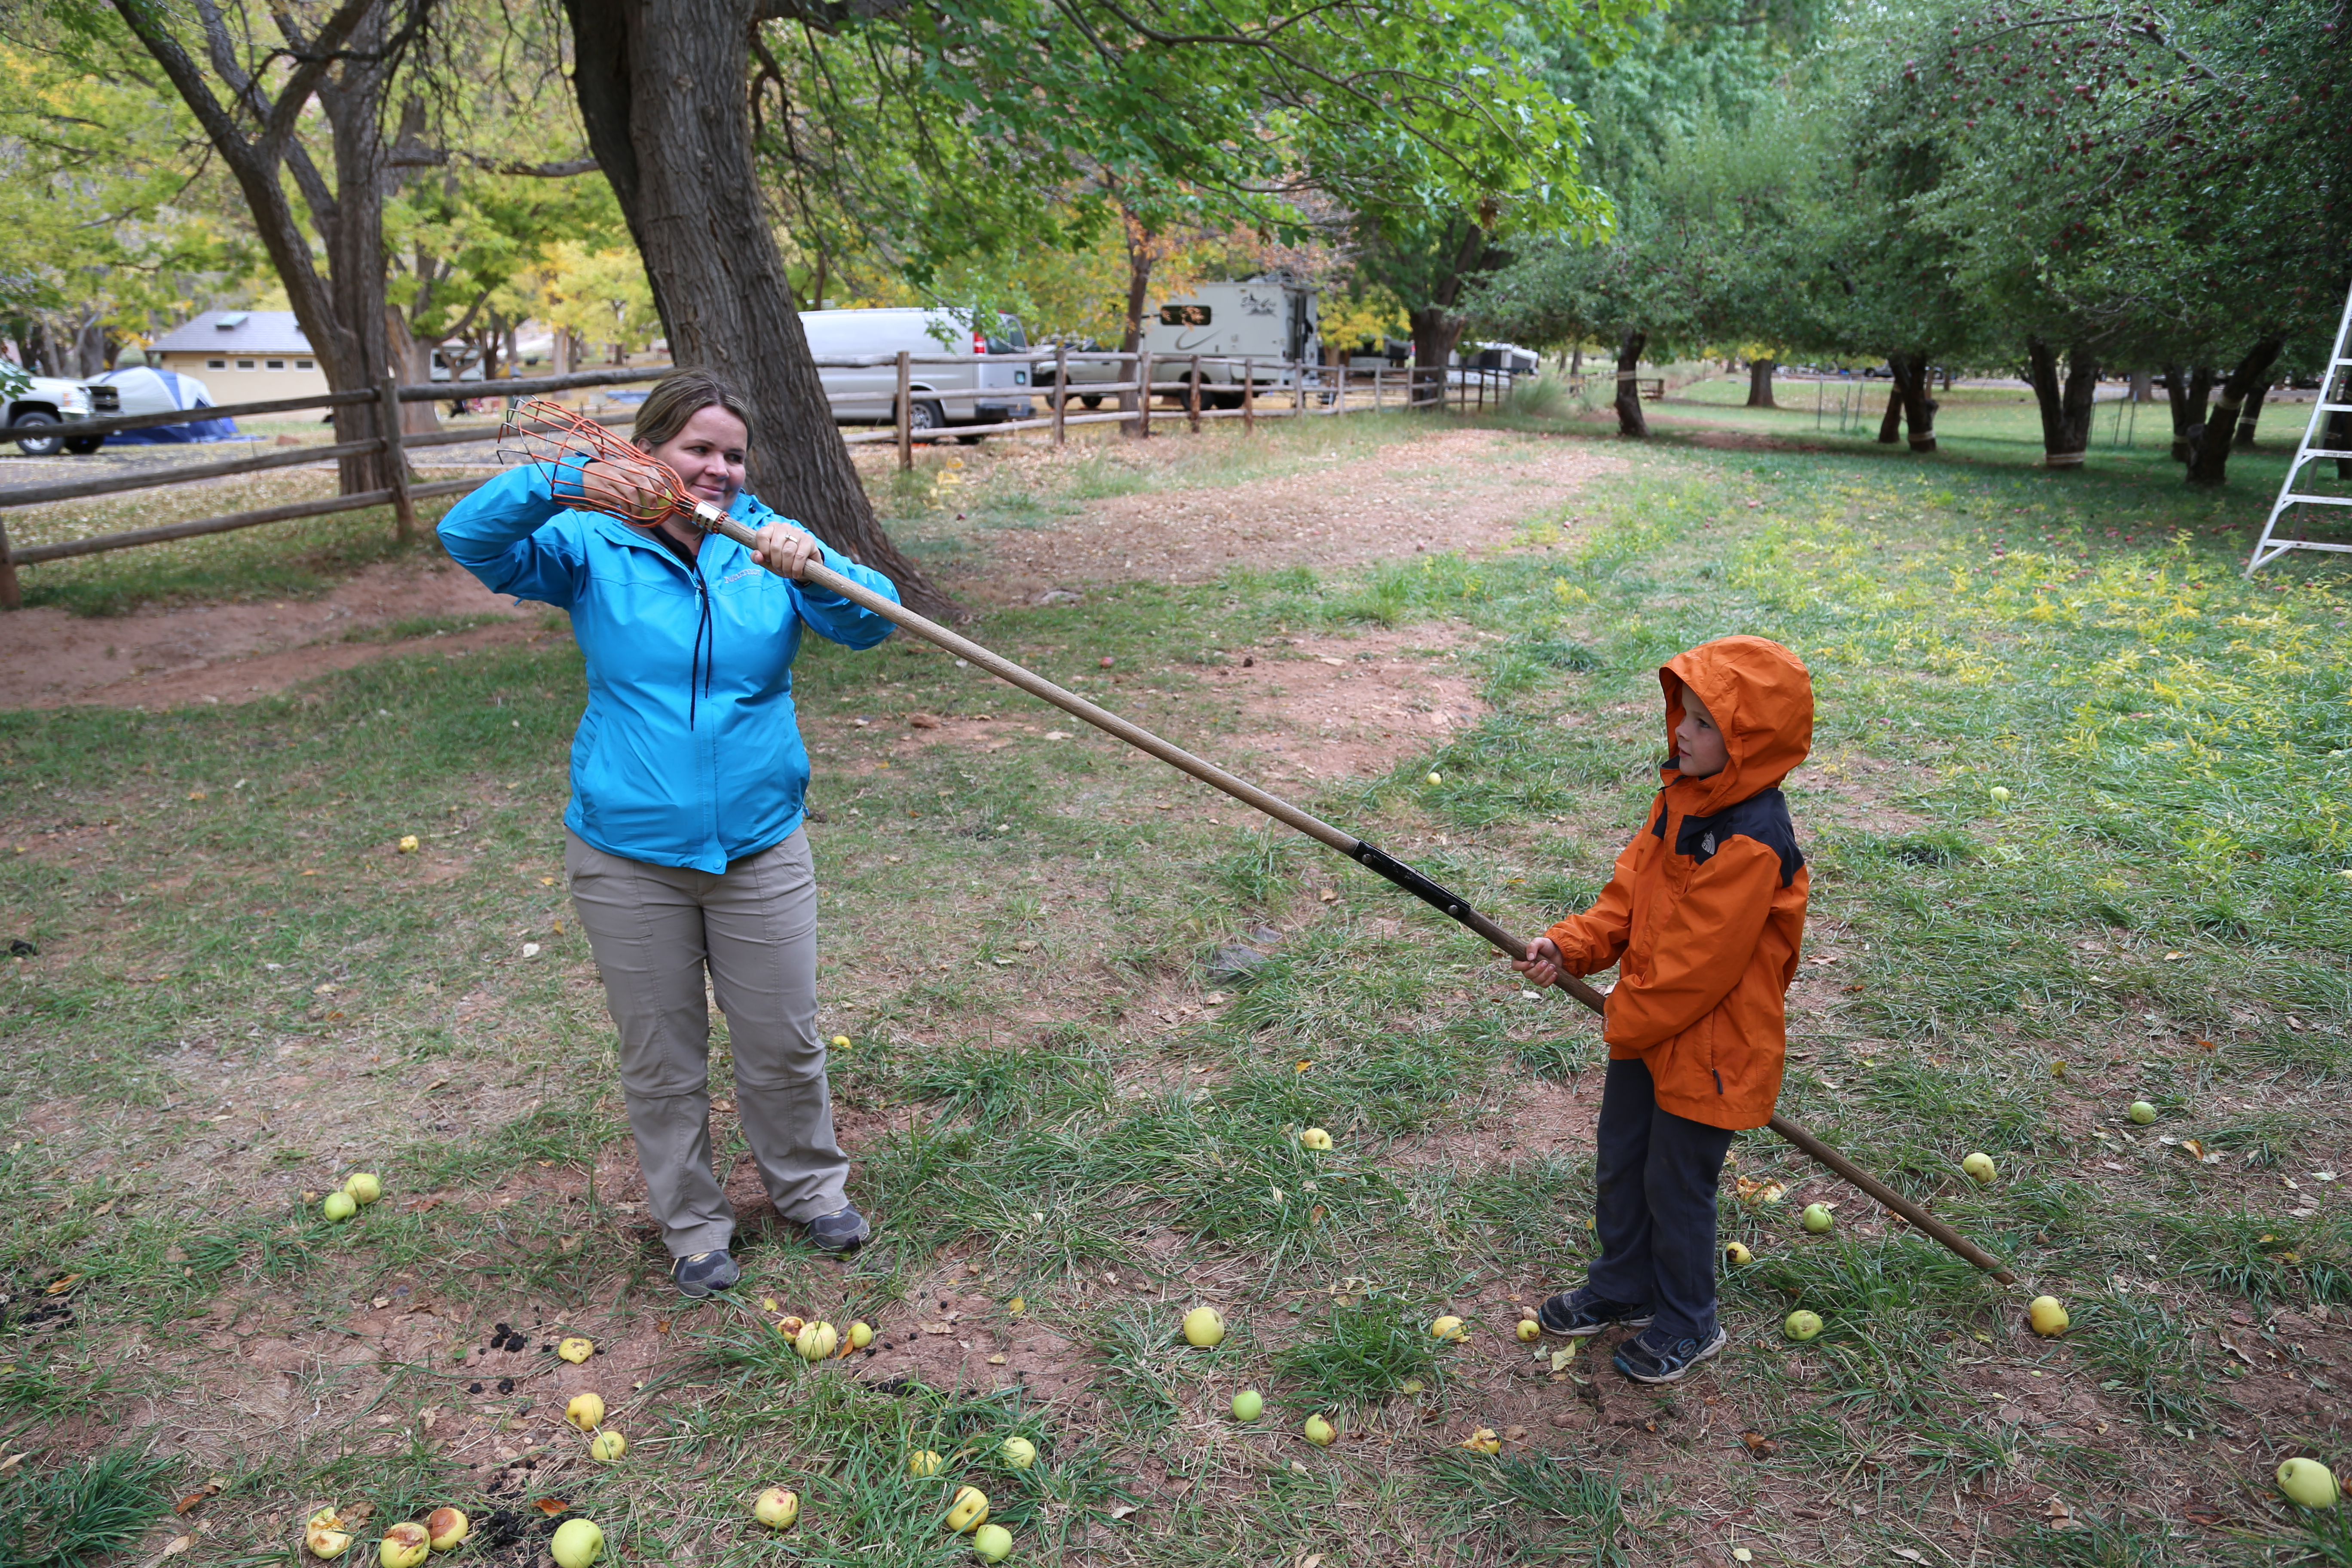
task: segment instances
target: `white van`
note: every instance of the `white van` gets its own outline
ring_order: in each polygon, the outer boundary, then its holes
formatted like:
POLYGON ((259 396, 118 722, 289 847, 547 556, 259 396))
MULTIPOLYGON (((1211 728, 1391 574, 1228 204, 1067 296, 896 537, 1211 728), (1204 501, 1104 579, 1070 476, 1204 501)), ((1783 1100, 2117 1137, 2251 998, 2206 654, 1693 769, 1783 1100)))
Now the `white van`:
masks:
MULTIPOLYGON (((1281 368, 1284 363, 1305 363, 1309 385, 1318 384, 1322 351, 1315 286, 1276 273, 1244 281, 1202 284, 1182 295, 1169 297, 1145 321, 1141 345, 1163 362, 1153 370, 1156 384, 1181 374, 1164 361, 1192 354, 1252 358, 1261 363, 1250 367, 1253 382, 1259 389, 1291 387, 1297 372, 1281 368)), ((1235 389, 1210 396, 1223 406, 1238 406, 1242 364, 1203 364, 1202 383, 1235 389)))
POLYGON ((911 365, 909 426, 916 431, 973 424, 992 424, 1032 417, 1031 367, 1022 324, 1011 316, 999 317, 999 333, 988 336, 942 309, 878 308, 803 311, 799 314, 813 355, 816 360, 872 359, 875 363, 851 368, 819 364, 834 418, 839 423, 894 424, 896 417, 896 355, 903 351, 916 358, 954 356, 959 363, 911 365))

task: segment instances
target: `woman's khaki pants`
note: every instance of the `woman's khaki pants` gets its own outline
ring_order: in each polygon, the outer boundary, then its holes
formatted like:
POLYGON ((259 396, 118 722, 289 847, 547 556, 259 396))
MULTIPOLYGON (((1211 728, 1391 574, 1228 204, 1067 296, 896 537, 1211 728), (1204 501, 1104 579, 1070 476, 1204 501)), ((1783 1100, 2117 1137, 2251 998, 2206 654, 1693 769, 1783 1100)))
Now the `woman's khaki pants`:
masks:
POLYGON ((636 862, 603 852, 567 831, 566 867, 576 908, 602 975, 618 1035, 620 1076, 651 1211, 673 1258, 725 1248, 735 1229, 733 1209, 713 1171, 709 1123, 709 1021, 704 975, 730 1026, 738 1115, 767 1192, 784 1218, 804 1222, 845 1207, 848 1159, 837 1143, 830 1109, 825 1047, 815 1028, 816 899, 811 850, 803 829, 770 849, 735 861, 721 874, 636 862))

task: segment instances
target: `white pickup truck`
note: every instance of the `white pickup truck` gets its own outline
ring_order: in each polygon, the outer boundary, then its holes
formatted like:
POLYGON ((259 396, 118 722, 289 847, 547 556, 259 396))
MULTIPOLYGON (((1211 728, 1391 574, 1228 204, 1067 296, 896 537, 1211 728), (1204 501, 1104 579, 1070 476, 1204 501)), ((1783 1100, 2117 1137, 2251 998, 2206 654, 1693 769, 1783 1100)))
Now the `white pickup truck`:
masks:
POLYGON ((0 397, 5 397, 5 439, 14 439, 26 456, 52 457, 61 449, 80 456, 98 450, 104 436, 80 437, 68 434, 71 423, 119 412, 119 394, 111 385, 91 385, 54 378, 26 375, 13 366, 0 367, 0 397))

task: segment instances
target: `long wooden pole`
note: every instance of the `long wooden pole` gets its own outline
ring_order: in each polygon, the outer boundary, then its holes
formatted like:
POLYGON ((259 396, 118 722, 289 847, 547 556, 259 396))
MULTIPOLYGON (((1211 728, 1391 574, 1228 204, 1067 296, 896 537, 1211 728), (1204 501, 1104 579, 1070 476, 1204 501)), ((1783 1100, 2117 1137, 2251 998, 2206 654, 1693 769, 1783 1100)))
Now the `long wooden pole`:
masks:
POLYGON ((899 468, 904 471, 912 469, 911 381, 910 351, 901 350, 897 354, 894 411, 896 437, 899 468))
POLYGON ((1066 408, 1067 395, 1067 345, 1066 341, 1056 342, 1055 351, 1054 391, 1052 400, 1052 441, 1056 447, 1062 447, 1066 440, 1066 408))
MULTIPOLYGON (((812 562, 804 579, 843 597, 1258 811, 1332 848, 1450 916, 1511 959, 1525 958, 1528 944, 1412 868, 1394 859, 1369 844, 1022 667, 824 566, 812 562)), ((1775 1132, 1932 1238, 2007 1285, 2015 1278, 2001 1261, 1857 1166, 1811 1131, 1778 1113, 1768 1123, 1775 1132)), ((751 548, 755 536, 739 521, 706 505, 693 514, 699 524, 751 548)), ((1561 976, 1558 986, 1597 1015, 1605 1011, 1605 997, 1578 978, 1561 976)))
POLYGON ((411 497, 407 459, 402 446, 402 418, 397 375, 389 368, 378 383, 379 398, 378 417, 385 446, 386 466, 397 538, 404 545, 415 539, 417 519, 411 497))

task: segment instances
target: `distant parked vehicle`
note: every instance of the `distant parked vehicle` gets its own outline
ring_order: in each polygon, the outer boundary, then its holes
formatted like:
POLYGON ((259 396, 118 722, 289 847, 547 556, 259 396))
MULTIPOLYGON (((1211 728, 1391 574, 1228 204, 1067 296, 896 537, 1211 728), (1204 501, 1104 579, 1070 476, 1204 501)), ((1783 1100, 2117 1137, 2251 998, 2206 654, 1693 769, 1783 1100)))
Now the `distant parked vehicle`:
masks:
MULTIPOLYGON (((1269 274, 1244 281, 1203 284, 1163 301, 1146 321, 1141 346, 1163 360, 1197 353, 1224 361, 1245 358, 1260 362, 1249 368, 1252 382, 1259 389, 1291 387, 1302 373, 1310 385, 1321 384, 1318 371, 1289 369, 1285 365, 1312 367, 1322 359, 1317 288, 1282 274, 1269 274)), ((1219 406, 1240 407, 1243 364, 1218 362, 1202 366, 1203 386, 1220 389, 1204 394, 1204 401, 1219 406)), ((1161 371, 1154 371, 1155 383, 1170 378, 1161 371)))
POLYGON ((916 358, 952 356, 957 363, 913 364, 910 368, 908 425, 917 433, 966 425, 1003 423, 1034 416, 1026 334, 1016 318, 1000 316, 996 334, 983 332, 940 308, 881 308, 803 311, 800 317, 813 356, 819 360, 871 357, 878 363, 864 367, 819 366, 834 419, 841 423, 895 423, 897 416, 897 354, 904 351, 916 358))
POLYGON ((52 457, 61 449, 79 456, 96 451, 105 437, 72 436, 64 427, 75 422, 120 411, 114 390, 56 378, 34 376, 26 378, 6 400, 5 424, 25 456, 52 457))

